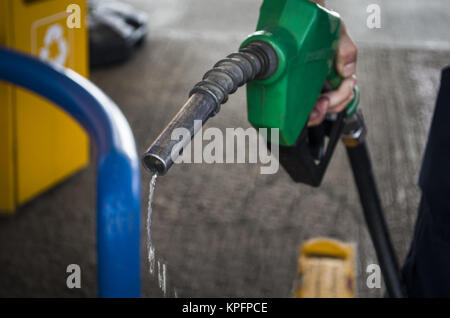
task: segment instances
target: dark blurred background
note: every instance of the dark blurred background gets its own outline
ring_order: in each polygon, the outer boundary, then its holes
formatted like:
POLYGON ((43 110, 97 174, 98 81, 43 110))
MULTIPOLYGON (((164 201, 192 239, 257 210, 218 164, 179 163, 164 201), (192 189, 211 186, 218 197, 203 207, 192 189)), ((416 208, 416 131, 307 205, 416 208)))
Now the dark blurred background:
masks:
MULTIPOLYGON (((315 189, 293 183, 282 169, 275 175, 259 175, 259 165, 178 165, 172 168, 170 174, 158 180, 152 220, 152 235, 158 259, 166 264, 168 273, 168 296, 175 290, 179 297, 289 297, 296 272, 299 246, 304 240, 322 235, 357 244, 358 297, 381 297, 384 290, 366 288, 366 266, 377 262, 366 228, 345 152, 339 145, 321 188, 315 189)), ((373 163, 395 248, 401 260, 406 256, 412 234, 419 197, 417 178, 439 82, 440 69, 450 63, 450 13, 448 0, 327 0, 328 7, 341 13, 359 49, 358 79, 361 90, 361 104, 368 126, 373 163), (366 28, 367 6, 373 3, 381 5, 382 29, 366 28)), ((146 149, 183 103, 190 89, 217 60, 236 50, 246 35, 255 30, 261 0, 136 0, 127 2, 147 13, 149 18, 149 33, 144 44, 129 61, 112 67, 93 69, 90 79, 106 92, 121 108, 133 128, 140 154, 146 149)), ((26 296, 63 297, 96 296, 95 188, 95 169, 92 163, 88 168, 24 206, 12 217, 0 219, 0 297, 26 296), (66 266, 72 263, 80 264, 82 272, 82 288, 71 290, 66 287, 66 266)), ((220 115, 209 121, 206 127, 249 127, 246 117, 245 92, 241 90, 223 107, 220 115)), ((142 248, 143 297, 162 296, 156 278, 148 274, 144 242, 142 248)), ((149 175, 143 171, 142 239, 145 243, 144 223, 146 212, 149 175)))

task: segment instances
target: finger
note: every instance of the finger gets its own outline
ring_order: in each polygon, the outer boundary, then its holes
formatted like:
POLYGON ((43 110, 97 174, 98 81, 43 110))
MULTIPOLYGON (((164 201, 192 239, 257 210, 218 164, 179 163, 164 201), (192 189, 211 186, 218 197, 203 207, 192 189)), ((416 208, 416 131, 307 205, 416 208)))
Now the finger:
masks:
POLYGON ((356 79, 355 77, 351 77, 346 79, 341 83, 341 84, 337 90, 331 91, 323 95, 327 96, 329 98, 330 102, 329 108, 333 109, 334 108, 339 106, 343 103, 353 94, 353 90, 356 85, 356 79))
POLYGON ((338 113, 339 113, 344 110, 353 99, 354 99, 355 95, 353 91, 352 92, 352 93, 344 102, 339 105, 335 107, 331 108, 328 109, 328 113, 333 113, 331 114, 338 113))
POLYGON ((339 42, 337 55, 336 66, 337 71, 340 75, 344 77, 348 77, 356 73, 357 52, 357 48, 355 44, 348 34, 346 28, 344 24, 342 24, 341 35, 339 42))
POLYGON ((307 126, 310 127, 319 125, 324 119, 329 107, 329 101, 328 97, 324 96, 321 96, 316 103, 313 110, 310 115, 307 126))

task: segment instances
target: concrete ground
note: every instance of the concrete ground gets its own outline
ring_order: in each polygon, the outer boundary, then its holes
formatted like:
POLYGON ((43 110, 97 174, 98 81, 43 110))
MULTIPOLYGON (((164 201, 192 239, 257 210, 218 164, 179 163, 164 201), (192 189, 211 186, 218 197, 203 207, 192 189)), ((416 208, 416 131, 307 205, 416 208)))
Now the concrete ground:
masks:
MULTIPOLYGON (((303 241, 313 237, 328 236, 357 244, 358 296, 363 297, 381 297, 384 291, 366 288, 366 266, 377 262, 366 228, 344 150, 339 146, 321 188, 315 189, 293 183, 284 171, 268 176, 259 174, 259 165, 185 165, 173 167, 169 175, 159 179, 155 196, 152 229, 157 258, 167 265, 168 296, 193 297, 289 297, 297 265, 298 248, 303 241)), ((361 103, 370 132, 369 141, 374 167, 394 244, 401 260, 405 258, 411 238, 420 193, 416 182, 439 82, 440 69, 450 63, 450 11, 446 0, 423 1, 419 0, 329 0, 329 6, 342 14, 359 47, 358 79, 362 94, 361 103), (372 3, 380 4, 383 28, 372 30, 366 27, 366 7, 372 3)), ((260 0, 134 0, 133 5, 148 12, 150 19, 150 32, 146 43, 128 63, 92 72, 91 79, 120 105, 134 132, 140 154, 146 149, 185 100, 190 89, 213 63, 236 49, 244 37, 255 29, 260 0)), ((28 296, 61 297, 96 296, 95 207, 95 168, 91 166, 22 208, 13 217, 0 220, 0 296, 28 296), (67 264, 78 263, 82 270, 82 289, 69 291, 65 284, 67 264)), ((218 116, 208 122, 207 127, 249 127, 246 117, 244 90, 231 97, 218 116)), ((142 257, 143 295, 150 297, 161 296, 155 277, 148 275, 144 243, 142 257)), ((142 221, 145 220, 149 175, 142 171, 143 189, 142 221)))

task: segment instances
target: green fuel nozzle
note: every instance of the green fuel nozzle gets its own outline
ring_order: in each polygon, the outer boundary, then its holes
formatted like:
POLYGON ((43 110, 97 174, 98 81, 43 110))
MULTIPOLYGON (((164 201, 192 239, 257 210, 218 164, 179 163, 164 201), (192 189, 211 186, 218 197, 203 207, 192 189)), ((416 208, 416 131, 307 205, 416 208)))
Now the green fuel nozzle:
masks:
MULTIPOLYGON (((307 0, 265 0, 262 5, 256 32, 250 35, 242 44, 239 51, 218 62, 193 89, 188 100, 143 156, 143 164, 149 170, 160 175, 164 175, 190 140, 183 142, 171 139, 173 131, 178 128, 186 128, 191 134, 191 139, 197 132, 193 121, 201 120, 203 124, 218 112, 221 106, 238 87, 247 84, 248 120, 256 128, 278 128, 280 137, 279 144, 281 146, 280 161, 289 173, 291 165, 299 161, 296 158, 298 152, 307 159, 305 171, 310 171, 315 177, 306 179, 303 172, 298 178, 297 166, 290 175, 297 181, 317 185, 322 177, 316 171, 324 172, 334 148, 334 143, 328 142, 328 150, 322 151, 325 136, 333 140, 340 134, 345 113, 325 122, 320 129, 304 129, 310 114, 326 82, 336 89, 342 80, 336 73, 334 64, 340 32, 341 23, 339 15, 307 0), (314 170, 319 161, 321 168, 314 170)), ((359 94, 356 90, 354 100, 347 108, 347 114, 354 114, 359 100, 359 94)))

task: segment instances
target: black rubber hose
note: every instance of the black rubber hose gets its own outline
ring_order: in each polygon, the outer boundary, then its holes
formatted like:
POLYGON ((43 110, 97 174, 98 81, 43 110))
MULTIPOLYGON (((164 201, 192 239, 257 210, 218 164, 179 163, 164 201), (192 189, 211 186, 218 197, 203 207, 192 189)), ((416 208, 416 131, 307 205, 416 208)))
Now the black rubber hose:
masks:
POLYGON ((143 165, 154 174, 165 175, 175 159, 190 140, 190 139, 183 144, 178 140, 172 140, 172 132, 178 128, 186 128, 190 133, 192 139, 197 132, 194 124, 194 120, 201 120, 202 125, 211 117, 218 113, 221 105, 228 100, 228 95, 233 93, 241 86, 255 79, 265 79, 271 76, 276 70, 278 66, 276 53, 270 45, 264 42, 256 41, 250 43, 237 53, 230 54, 224 59, 215 64, 213 68, 204 74, 203 80, 196 84, 190 93, 190 97, 160 135, 149 148, 143 157, 143 165))
POLYGON ((359 194, 361 205, 362 205, 365 219, 377 256, 382 271, 389 296, 393 298, 403 298, 405 295, 402 285, 400 271, 396 255, 393 248, 384 215, 370 160, 369 153, 366 143, 364 142, 354 147, 346 147, 348 155, 359 194))

